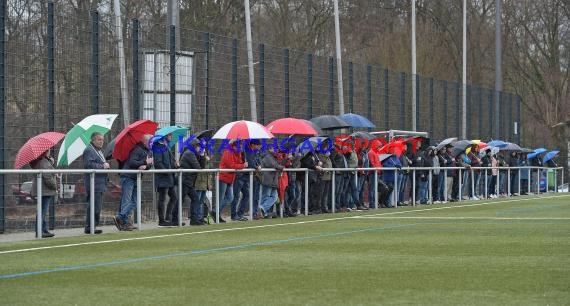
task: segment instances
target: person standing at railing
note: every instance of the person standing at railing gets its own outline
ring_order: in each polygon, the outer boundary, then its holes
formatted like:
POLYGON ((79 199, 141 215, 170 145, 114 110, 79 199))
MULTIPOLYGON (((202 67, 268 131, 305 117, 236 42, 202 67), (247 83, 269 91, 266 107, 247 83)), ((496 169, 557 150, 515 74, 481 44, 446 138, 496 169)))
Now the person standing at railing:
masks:
MULTIPOLYGON (((338 211, 343 212, 347 212, 347 205, 343 202, 345 199, 344 195, 346 184, 346 180, 348 177, 348 173, 345 171, 335 171, 335 186, 331 187, 335 189, 335 204, 338 211)), ((340 144, 334 142, 335 149, 332 150, 330 156, 332 163, 333 168, 347 168, 348 164, 344 155, 337 150, 342 150, 347 148, 341 148, 340 144)))
MULTIPOLYGON (((358 189, 357 182, 357 175, 356 170, 344 172, 347 174, 345 183, 346 189, 344 193, 344 202, 347 206, 347 210, 365 210, 364 206, 359 201, 358 189)), ((352 145, 352 149, 348 152, 344 154, 347 161, 347 167, 356 169, 358 166, 358 157, 355 151, 354 145, 352 145)))
POLYGON ((278 197, 277 189, 278 187, 278 181, 284 166, 280 164, 277 159, 277 154, 273 146, 267 146, 267 153, 263 156, 262 163, 262 169, 273 169, 278 171, 262 171, 262 183, 261 185, 262 195, 260 206, 261 212, 264 218, 271 218, 275 215, 270 211, 278 197))
MULTIPOLYGON (((141 188, 141 186, 137 186, 137 173, 120 173, 121 185, 121 203, 119 213, 113 218, 116 226, 120 231, 131 231, 137 228, 128 220, 130 215, 137 205, 137 188, 141 188)), ((128 159, 123 164, 123 170, 149 170, 152 166, 154 161, 151 152, 149 149, 149 141, 153 136, 146 133, 130 152, 128 159)))
POLYGON ((479 154, 479 150, 478 146, 473 146, 471 150, 467 155, 471 163, 471 169, 469 174, 473 181, 473 186, 469 185, 468 188, 468 193, 471 200, 479 200, 480 195, 479 193, 480 175, 481 169, 472 169, 481 167, 481 160, 478 156, 479 154))
POLYGON ((488 198, 497 198, 496 191, 496 185, 498 173, 498 168, 497 170, 498 163, 493 153, 491 148, 485 149, 485 155, 482 159, 482 167, 493 167, 490 171, 488 169, 488 188, 487 190, 488 198))
MULTIPOLYGON (((329 213, 332 208, 332 201, 331 197, 332 191, 331 187, 332 185, 332 172, 329 170, 324 170, 318 173, 320 177, 320 184, 316 185, 316 193, 320 194, 319 205, 316 205, 314 209, 316 211, 320 210, 323 213, 329 213)), ((322 162, 322 168, 332 168, 332 162, 330 158, 330 152, 317 152, 318 159, 322 162)))
POLYGON ((432 199, 433 203, 439 203, 441 202, 441 198, 439 196, 439 189, 440 173, 443 172, 440 168, 441 166, 440 162, 439 151, 434 146, 430 146, 428 149, 432 148, 431 149, 431 151, 430 155, 432 162, 432 164, 434 168, 432 172, 432 199))
MULTIPOLYGON (((156 173, 154 181, 156 189, 158 193, 157 213, 159 218, 158 225, 161 226, 169 226, 173 225, 178 226, 179 221, 178 216, 177 194, 174 187, 175 185, 175 172, 170 173, 156 173), (168 203, 166 203, 166 197, 168 194, 168 203)), ((166 135, 164 140, 154 142, 152 147, 154 162, 154 168, 157 169, 167 170, 180 168, 179 165, 171 151, 169 150, 168 145, 172 140, 172 134, 166 135)))
MULTIPOLYGON (((190 221, 190 225, 203 225, 202 207, 202 203, 199 198, 195 188, 198 175, 198 172, 184 172, 182 175, 182 202, 184 202, 185 197, 188 195, 191 201, 190 208, 188 212, 190 221)), ((185 147, 184 151, 180 158, 180 167, 183 169, 201 169, 203 168, 199 161, 200 155, 205 151, 200 149, 200 144, 198 140, 194 139, 190 143, 194 150, 185 147)))
POLYGON ((519 171, 518 167, 520 166, 520 162, 519 153, 512 151, 507 158, 506 161, 509 167, 512 168, 510 172, 510 195, 518 196, 519 194, 518 185, 519 175, 519 171))
MULTIPOLYGON (((528 193, 528 181, 530 177, 530 169, 521 168, 519 172, 520 173, 521 187, 520 194, 523 195, 527 195, 528 193)), ((520 163, 520 167, 525 167, 529 166, 528 161, 527 154, 523 153, 521 153, 520 163)))
POLYGON ((505 197, 507 192, 506 193, 507 185, 507 169, 509 165, 508 164, 505 157, 505 152, 507 151, 502 151, 500 149, 496 156, 499 168, 498 185, 499 183, 499 196, 501 197, 505 197))
MULTIPOLYGON (((283 205, 283 211, 284 216, 289 217, 296 217, 296 214, 294 213, 292 208, 286 200, 285 200, 289 182, 289 172, 284 171, 279 174, 278 180, 278 187, 277 189, 278 193, 278 197, 280 205, 283 205)), ((284 150, 280 149, 276 156, 278 163, 287 169, 292 167, 293 154, 285 151, 289 151, 294 149, 289 144, 284 150)))
MULTIPOLYGON (((47 238, 52 237, 55 235, 48 231, 48 225, 46 217, 50 206, 53 204, 54 198, 57 194, 58 185, 55 173, 42 173, 42 191, 41 195, 42 215, 42 229, 41 238, 47 238)), ((50 156, 51 150, 47 150, 35 160, 30 163, 31 169, 42 170, 54 170, 54 159, 50 156)), ((32 183, 31 196, 34 197, 41 196, 37 194, 37 181, 35 178, 32 183)), ((36 237, 40 236, 36 228, 36 237)))
MULTIPOLYGON (((456 201, 458 199, 453 197, 453 190, 457 180, 458 174, 458 169, 446 169, 447 176, 445 181, 447 192, 447 201, 452 202, 456 201)), ((452 154, 452 145, 445 145, 445 152, 441 155, 445 160, 445 167, 455 167, 456 165, 455 159, 452 154)), ((445 196, 444 199, 445 201, 445 196)))
MULTIPOLYGON (((104 137, 102 133, 94 132, 91 136, 91 142, 85 149, 83 153, 83 161, 85 169, 110 169, 109 163, 107 163, 102 150, 104 142, 104 137)), ((108 175, 105 173, 95 173, 94 198, 94 218, 95 224, 92 226, 96 227, 99 226, 103 197, 107 187, 108 175)), ((86 219, 84 231, 85 234, 90 234, 91 223, 90 222, 90 208, 91 186, 91 174, 86 173, 84 176, 84 182, 87 199, 86 219)), ((98 229, 94 229, 94 234, 101 234, 102 230, 98 229)))
MULTIPOLYGON (((396 173, 397 178, 398 182, 398 206, 406 206, 409 202, 405 198, 405 193, 408 183, 410 175, 410 170, 401 170, 396 173)), ((410 167, 414 167, 414 162, 417 157, 414 151, 414 144, 409 141, 405 141, 403 144, 404 153, 399 156, 401 166, 404 168, 410 167)), ((409 194, 411 200, 411 194, 416 191, 411 189, 414 188, 410 188, 410 192, 409 194)))
MULTIPOLYGON (((207 219, 209 211, 211 211, 212 207, 212 203, 210 201, 206 204, 207 194, 209 191, 211 194, 212 186, 212 182, 211 178, 212 176, 210 172, 198 172, 195 184, 195 188, 198 200, 200 207, 200 211, 199 213, 203 218, 196 224, 189 223, 192 225, 196 225, 209 224, 209 221, 207 219)), ((198 161, 200 165, 200 169, 204 170, 209 169, 209 166, 211 158, 208 154, 208 151, 204 149, 197 151, 198 155, 198 161)))
MULTIPOLYGON (((221 224, 227 222, 221 217, 223 208, 232 202, 234 197, 233 190, 233 186, 236 176, 236 172, 219 172, 218 176, 219 184, 219 211, 220 215, 219 220, 221 224)), ((229 142, 230 146, 231 147, 223 151, 220 163, 218 169, 229 169, 240 170, 248 167, 248 163, 243 161, 242 155, 237 146, 237 140, 233 139, 229 142)), ((214 209, 211 213, 212 218, 216 221, 216 213, 214 209)))
MULTIPOLYGON (((396 192, 397 192, 394 188, 396 180, 398 179, 396 170, 382 170, 382 179, 388 187, 389 193, 386 204, 386 208, 390 208, 394 207, 394 201, 395 201, 394 197, 396 192)), ((402 166, 400 160, 400 158, 393 154, 383 161, 382 164, 383 168, 396 168, 400 169, 402 166)))
MULTIPOLYGON (((292 210, 291 214, 297 216, 300 212, 299 208, 300 206, 300 202, 301 194, 299 184, 298 176, 301 177, 303 173, 294 171, 289 171, 288 174, 289 181, 286 192, 286 202, 291 209, 292 210)), ((293 152, 293 155, 291 169, 296 169, 300 168, 301 164, 301 160, 302 154, 298 152, 293 152)))
MULTIPOLYGON (((415 171, 416 177, 416 181, 418 185, 418 199, 416 200, 416 204, 421 204, 423 205, 428 204, 428 188, 429 178, 431 170, 427 169, 420 169, 415 171)), ((434 151, 428 147, 429 148, 417 157, 417 161, 414 167, 427 167, 433 167, 433 160, 430 154, 434 151)))
MULTIPOLYGON (((249 179, 251 174, 248 172, 236 173, 236 178, 233 187, 233 191, 234 197, 231 204, 231 219, 234 221, 248 221, 248 219, 245 215, 246 210, 249 208, 249 190, 252 186, 249 185, 250 180, 249 179), (240 191, 241 193, 241 201, 240 198, 240 191)), ((242 154, 243 159, 248 163, 247 169, 253 169, 257 171, 261 170, 261 152, 260 154, 261 142, 257 139, 251 139, 244 144, 247 146, 242 154)), ((253 207, 254 217, 256 217, 259 200, 260 181, 258 175, 254 175, 253 198, 253 207)))
MULTIPOLYGON (((360 170, 357 172, 358 178, 358 196, 359 202, 363 207, 368 208, 364 204, 364 186, 368 179, 368 171, 364 170, 360 170)), ((357 153, 358 161, 358 168, 369 168, 368 152, 368 148, 359 148, 357 153)))
MULTIPOLYGON (((319 208, 320 206, 320 197, 322 196, 319 192, 319 186, 321 182, 320 173, 319 173, 322 169, 323 163, 318 159, 317 153, 313 152, 308 152, 301 160, 301 168, 309 168, 308 179, 308 187, 302 182, 302 194, 308 194, 309 205, 309 214, 316 214, 321 213, 319 208)), ((330 188, 334 188, 332 184, 330 188)))

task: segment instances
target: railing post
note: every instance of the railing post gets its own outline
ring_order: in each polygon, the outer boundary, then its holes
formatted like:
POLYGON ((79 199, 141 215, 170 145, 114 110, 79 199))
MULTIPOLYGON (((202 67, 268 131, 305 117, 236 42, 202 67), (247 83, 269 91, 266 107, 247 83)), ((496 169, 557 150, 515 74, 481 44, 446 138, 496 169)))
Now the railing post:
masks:
POLYGON ((428 203, 433 204, 433 194, 432 177, 432 173, 433 169, 431 169, 429 170, 428 183, 428 203))
POLYGON ((331 211, 333 213, 335 213, 336 209, 336 199, 335 201, 336 193, 336 182, 335 178, 336 174, 334 169, 332 172, 332 178, 331 185, 332 183, 331 194, 332 198, 331 211))
POLYGON ((412 201, 414 207, 416 203, 416 171, 415 167, 412 171, 412 176, 413 174, 412 181, 412 201))
MULTIPOLYGON (((178 204, 177 202, 178 208, 178 226, 182 225, 183 216, 182 218, 183 212, 183 204, 185 195, 183 192, 183 174, 182 169, 178 169, 178 183, 177 181, 178 189, 178 204)), ((192 208, 191 210, 192 205, 196 205, 192 202, 188 213, 189 216, 192 215, 192 208)))
POLYGON ((304 187, 304 194, 305 200, 304 198, 305 211, 305 215, 308 216, 308 194, 309 190, 308 189, 309 185, 308 174, 308 169, 305 170, 304 187))
POLYGON ((248 189, 249 195, 249 210, 250 220, 253 220, 253 213, 254 215, 253 206, 253 185, 254 181, 253 180, 253 176, 254 172, 250 170, 249 175, 249 191, 248 189))
POLYGON ((399 199, 399 185, 398 174, 399 170, 398 169, 394 169, 394 178, 395 176, 394 183, 394 190, 392 196, 391 195, 392 201, 392 206, 397 207, 397 204, 400 200, 403 201, 403 199, 399 199))
MULTIPOLYGON (((375 195, 374 200, 374 208, 377 209, 378 209, 379 198, 378 191, 378 173, 375 169, 374 174, 374 191, 375 195)), ((369 201, 369 207, 370 205, 370 199, 369 201)))
POLYGON ((509 167, 507 170, 507 197, 510 197, 511 195, 511 184, 510 171, 511 171, 509 167))
POLYGON ((142 209, 141 200, 142 178, 142 174, 140 170, 137 174, 137 189, 136 194, 137 192, 136 199, 137 213, 136 217, 137 227, 140 232, 142 229, 142 209))
POLYGON ((488 170, 486 167, 485 172, 485 186, 484 190, 485 198, 488 198, 488 170))
POLYGON ((42 175, 43 174, 40 173, 36 174, 36 192, 37 198, 36 205, 37 203, 36 211, 37 209, 36 224, 36 238, 40 239, 42 238, 43 230, 43 223, 42 196, 42 175))
POLYGON ((444 171, 444 201, 446 202, 448 201, 448 197, 447 182, 448 181, 447 170, 449 169, 445 168, 444 171))
POLYGON ((219 224, 220 214, 220 208, 219 210, 220 204, 220 194, 219 190, 220 186, 219 181, 219 172, 220 171, 216 172, 215 179, 216 197, 216 206, 215 210, 216 214, 215 222, 217 224, 219 224))
POLYGON ((458 201, 461 202, 462 200, 462 169, 457 169, 459 170, 458 177, 458 201))
POLYGON ((90 211, 89 209, 90 219, 90 234, 94 234, 96 225, 95 222, 95 173, 91 171, 90 176, 90 186, 89 203, 90 211))

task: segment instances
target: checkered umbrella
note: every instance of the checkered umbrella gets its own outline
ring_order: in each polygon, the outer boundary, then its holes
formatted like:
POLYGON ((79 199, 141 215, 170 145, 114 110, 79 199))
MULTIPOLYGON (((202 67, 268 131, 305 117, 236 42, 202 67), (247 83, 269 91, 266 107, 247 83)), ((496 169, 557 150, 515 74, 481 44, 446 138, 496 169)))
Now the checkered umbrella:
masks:
POLYGON ((43 153, 52 148, 60 141, 65 137, 65 134, 57 132, 46 132, 33 137, 26 142, 19 150, 16 156, 14 164, 14 169, 19 169, 41 156, 43 153))

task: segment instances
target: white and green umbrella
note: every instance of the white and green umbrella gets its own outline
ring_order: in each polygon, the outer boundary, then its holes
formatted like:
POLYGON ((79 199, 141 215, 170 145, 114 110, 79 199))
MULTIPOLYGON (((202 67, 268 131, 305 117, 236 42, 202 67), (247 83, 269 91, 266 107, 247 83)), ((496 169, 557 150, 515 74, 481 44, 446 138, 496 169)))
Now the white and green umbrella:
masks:
POLYGON ((75 125, 66 135, 59 152, 57 166, 68 166, 79 157, 82 155, 85 149, 90 143, 92 133, 97 132, 105 134, 110 130, 114 121, 118 115, 116 114, 100 114, 96 115, 92 115, 85 118, 75 125))

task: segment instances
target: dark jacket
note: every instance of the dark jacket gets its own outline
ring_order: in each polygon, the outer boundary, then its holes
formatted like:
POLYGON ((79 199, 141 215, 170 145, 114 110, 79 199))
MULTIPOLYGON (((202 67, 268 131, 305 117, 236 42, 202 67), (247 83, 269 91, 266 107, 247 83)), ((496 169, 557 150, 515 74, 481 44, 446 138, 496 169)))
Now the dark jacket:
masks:
MULTIPOLYGON (((183 169, 204 169, 200 164, 198 154, 193 152, 192 150, 186 149, 182 155, 180 161, 180 167, 183 169)), ((194 187, 197 179, 198 173, 196 172, 184 172, 182 180, 183 185, 187 187, 194 187)), ((204 160, 204 167, 205 165, 205 158, 204 160)))
MULTIPOLYGON (((337 152, 337 150, 333 150, 331 151, 330 160, 331 158, 333 168, 346 168, 348 167, 348 163, 346 160, 345 156, 341 153, 337 152)), ((348 172, 344 171, 339 171, 334 173, 337 175, 348 176, 348 172)))
MULTIPOLYGON (((167 148, 165 144, 160 142, 158 142, 153 145, 157 148, 153 148, 154 168, 157 169, 175 169, 175 159, 171 151, 167 148)), ((176 173, 155 173, 155 188, 167 188, 174 187, 176 173)))
MULTIPOLYGON (((281 173, 280 171, 274 171, 270 172, 265 170, 262 174, 262 184, 269 187, 278 188, 278 180, 281 173)), ((284 166, 279 163, 275 155, 271 153, 267 153, 263 156, 262 163, 262 168, 272 168, 278 170, 283 170, 284 166)))
MULTIPOLYGON (((97 151, 92 145, 88 145, 83 153, 83 161, 85 169, 104 169, 103 165, 106 161, 104 158, 103 152, 100 150, 97 151)), ((107 187, 108 175, 103 173, 96 173, 95 176, 95 192, 105 192, 107 187)), ((84 181, 85 189, 88 196, 90 192, 90 174, 84 174, 84 181)))
MULTIPOLYGON (((300 165, 302 168, 306 168, 310 169, 308 176, 309 182, 313 182, 313 183, 317 182, 319 178, 317 173, 316 170, 316 166, 318 166, 319 160, 319 159, 315 153, 311 152, 302 157, 300 161, 300 165)), ((298 175, 297 178, 298 181, 304 182, 304 175, 298 175)))
MULTIPOLYGON (((146 159, 153 155, 143 144, 139 143, 132 149, 127 160, 124 163, 122 169, 127 170, 137 170, 141 166, 146 166, 145 170, 149 170, 152 165, 148 165, 146 159)), ((136 173, 121 173, 120 176, 133 179, 136 179, 137 175, 136 173)))

